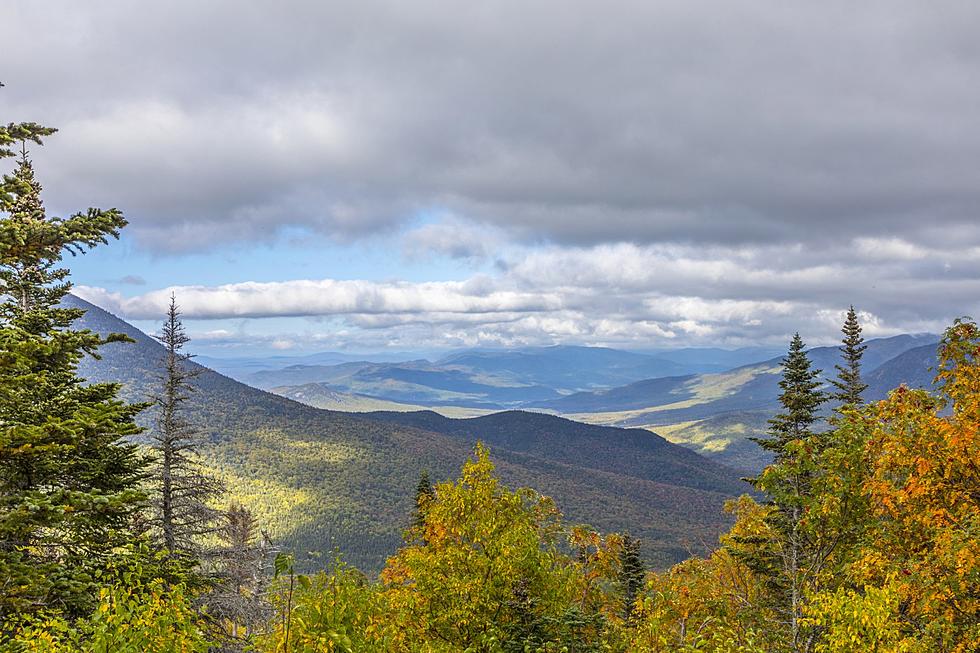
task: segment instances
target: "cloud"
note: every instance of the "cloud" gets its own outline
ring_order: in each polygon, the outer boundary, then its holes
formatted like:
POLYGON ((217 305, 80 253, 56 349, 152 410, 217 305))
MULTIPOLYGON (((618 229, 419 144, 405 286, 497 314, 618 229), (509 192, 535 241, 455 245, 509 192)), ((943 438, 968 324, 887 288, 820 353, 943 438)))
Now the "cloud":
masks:
POLYGON ((354 314, 477 314, 510 311, 520 312, 553 310, 560 307, 560 299, 543 295, 490 288, 484 279, 477 277, 464 282, 378 283, 365 281, 307 280, 262 283, 248 282, 211 287, 201 286, 170 287, 130 298, 99 288, 79 286, 73 290, 80 296, 121 315, 134 319, 154 319, 164 313, 171 294, 176 296, 182 312, 189 318, 204 319, 316 316, 354 314))
POLYGON ((488 4, 417 2, 174 2, 152 4, 15 0, 5 14, 8 50, 20 53, 19 65, 4 73, 4 120, 40 120, 63 130, 33 154, 50 208, 63 213, 90 205, 124 208, 139 249, 164 257, 243 243, 276 243, 288 249, 288 234, 390 244, 420 278, 432 279, 446 259, 490 272, 455 281, 285 280, 114 293, 90 286, 79 293, 132 319, 157 319, 173 289, 191 321, 293 319, 303 327, 274 337, 285 343, 407 348, 564 341, 603 344, 778 342, 798 328, 815 341, 834 341, 840 311, 852 302, 863 311, 872 335, 940 329, 955 315, 977 313, 980 282, 980 71, 979 4, 866 2, 784 3, 762 0, 728 3, 688 0, 579 2, 505 0, 488 4))
MULTIPOLYGON (((825 252, 850 238, 889 239, 939 247, 949 239, 980 246, 980 123, 979 48, 974 34, 980 6, 945 2, 942 9, 913 3, 835 1, 805 5, 758 0, 736 3, 685 1, 579 3, 506 1, 480 7, 438 2, 315 2, 257 3, 177 1, 148 7, 118 0, 92 4, 15 1, 8 13, 8 48, 22 54, 21 65, 7 72, 4 101, 11 118, 44 120, 64 129, 37 157, 54 206, 114 205, 125 209, 142 244, 157 251, 205 249, 221 242, 274 240, 285 226, 307 227, 342 241, 403 227, 421 211, 442 211, 507 231, 514 238, 585 246, 622 241, 720 245, 802 243, 825 252)), ((408 250, 429 245, 450 256, 470 256, 474 244, 448 242, 446 227, 417 233, 408 250)))
POLYGON ((426 260, 435 256, 441 256, 454 259, 480 260, 492 257, 508 240, 499 230, 475 224, 450 216, 433 223, 425 224, 409 231, 402 239, 403 254, 411 261, 426 260))
POLYGON ((745 249, 719 259, 728 250, 693 246, 617 244, 586 247, 549 246, 511 252, 496 274, 476 274, 462 281, 428 282, 386 282, 329 279, 164 288, 129 297, 89 286, 75 289, 81 296, 129 319, 154 319, 163 313, 171 293, 175 293, 185 316, 191 321, 243 318, 257 323, 270 318, 303 318, 307 334, 281 334, 281 339, 298 347, 320 342, 352 348, 571 343, 632 346, 781 343, 798 329, 812 345, 837 342, 845 308, 852 303, 860 309, 867 335, 877 337, 906 332, 941 331, 953 317, 980 309, 980 261, 971 247, 946 250, 915 249, 914 270, 906 269, 908 249, 882 247, 878 259, 858 256, 870 244, 859 238, 843 245, 835 262, 827 263, 807 250, 745 249))

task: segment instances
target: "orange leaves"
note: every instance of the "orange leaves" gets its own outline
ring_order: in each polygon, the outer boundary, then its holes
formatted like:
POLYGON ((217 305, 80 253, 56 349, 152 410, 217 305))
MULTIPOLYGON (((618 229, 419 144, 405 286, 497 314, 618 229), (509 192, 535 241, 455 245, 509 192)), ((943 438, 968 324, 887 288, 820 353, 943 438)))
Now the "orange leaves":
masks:
POLYGON ((866 545, 865 558, 856 565, 881 574, 894 574, 907 580, 895 585, 907 627, 921 631, 921 639, 945 650, 969 650, 980 638, 980 517, 980 329, 971 322, 957 321, 946 333, 940 347, 940 359, 936 382, 941 391, 935 396, 902 388, 869 410, 874 424, 867 451, 870 473, 863 486, 878 519, 866 545))

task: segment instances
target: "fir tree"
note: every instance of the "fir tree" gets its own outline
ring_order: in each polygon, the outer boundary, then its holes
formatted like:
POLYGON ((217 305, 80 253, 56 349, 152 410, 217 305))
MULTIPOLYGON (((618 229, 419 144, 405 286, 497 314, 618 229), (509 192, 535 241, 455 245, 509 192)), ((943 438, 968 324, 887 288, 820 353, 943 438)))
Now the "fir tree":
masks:
POLYGON ((202 443, 199 432, 186 417, 186 404, 195 388, 192 382, 202 371, 190 365, 190 356, 182 351, 189 340, 182 323, 176 299, 172 296, 161 334, 157 337, 167 351, 162 362, 163 371, 158 394, 154 398, 157 413, 151 445, 157 458, 153 467, 153 498, 154 512, 151 523, 156 538, 173 559, 183 558, 186 563, 192 566, 199 562, 202 551, 202 538, 218 531, 220 514, 212 505, 223 492, 222 484, 203 470, 199 461, 199 449, 202 443))
POLYGON ((842 329, 843 337, 840 349, 844 365, 836 364, 837 379, 831 381, 837 390, 834 396, 843 406, 857 406, 863 403, 862 393, 868 386, 862 382, 861 373, 861 359, 867 347, 862 336, 862 329, 858 321, 857 314, 852 304, 849 309, 842 329))
POLYGON ((55 131, 29 122, 0 127, 0 158, 12 156, 15 144, 21 152, 15 171, 0 182, 0 361, 0 625, 17 613, 57 610, 71 616, 85 613, 94 597, 97 577, 105 572, 139 540, 134 517, 145 504, 145 496, 139 489, 145 464, 135 447, 122 439, 140 432, 133 419, 142 407, 117 400, 118 384, 83 385, 75 370, 83 355, 97 355, 97 349, 107 342, 127 340, 126 336, 102 336, 70 327, 85 311, 58 307, 69 289, 68 270, 57 267, 65 252, 77 254, 117 236, 126 221, 119 210, 90 209, 67 218, 47 216, 26 144, 40 142, 55 131))
POLYGON ((633 538, 627 533, 623 538, 623 547, 620 553, 620 563, 619 580, 623 596, 623 621, 631 621, 637 599, 644 586, 646 570, 640 554, 640 541, 633 538))

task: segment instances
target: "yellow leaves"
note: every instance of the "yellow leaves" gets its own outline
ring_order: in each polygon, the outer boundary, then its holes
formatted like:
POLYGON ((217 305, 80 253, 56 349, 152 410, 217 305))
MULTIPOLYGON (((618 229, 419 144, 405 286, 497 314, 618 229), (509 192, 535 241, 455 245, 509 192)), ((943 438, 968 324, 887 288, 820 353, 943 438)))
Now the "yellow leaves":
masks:
POLYGON ((897 588, 894 578, 888 578, 882 587, 867 586, 860 592, 849 589, 817 593, 805 607, 806 623, 821 629, 824 634, 815 647, 816 653, 851 653, 855 651, 880 652, 910 652, 916 650, 915 642, 904 634, 898 617, 902 594, 897 588))

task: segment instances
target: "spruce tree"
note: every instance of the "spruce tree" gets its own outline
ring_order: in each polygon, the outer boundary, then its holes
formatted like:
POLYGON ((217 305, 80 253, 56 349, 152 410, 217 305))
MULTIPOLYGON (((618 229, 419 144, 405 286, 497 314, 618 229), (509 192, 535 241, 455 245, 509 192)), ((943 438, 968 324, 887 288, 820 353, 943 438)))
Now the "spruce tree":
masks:
POLYGON ((788 353, 783 362, 783 376, 779 383, 780 392, 779 401, 782 410, 769 420, 768 437, 754 439, 760 446, 774 454, 774 463, 778 464, 794 456, 789 445, 794 442, 811 439, 814 434, 811 427, 819 420, 818 411, 821 405, 827 401, 827 395, 819 390, 822 384, 819 378, 821 370, 813 369, 803 341, 797 332, 791 341, 788 353))
POLYGON ((637 599, 642 591, 644 585, 646 570, 640 554, 640 541, 633 538, 628 533, 623 536, 623 547, 620 554, 620 563, 619 580, 623 597, 623 610, 622 614, 624 621, 629 621, 632 617, 637 599))
POLYGON ((837 379, 831 381, 837 390, 834 396, 842 406, 857 406, 863 403, 862 394, 868 385, 862 382, 861 371, 861 359, 867 347, 862 336, 862 329, 858 320, 857 314, 852 304, 849 309, 842 329, 843 337, 840 349, 844 365, 836 364, 837 379))
POLYGON ((151 443, 155 456, 152 485, 153 514, 151 521, 154 535, 170 557, 193 567, 200 562, 204 537, 215 533, 220 526, 220 513, 213 505, 223 492, 222 484, 203 470, 199 457, 199 450, 202 444, 199 431, 186 416, 187 404, 195 390, 194 381, 203 368, 191 367, 190 356, 184 353, 184 347, 190 341, 183 326, 175 297, 172 296, 161 334, 157 338, 165 348, 159 391, 153 399, 157 412, 151 443))
POLYGON ((57 267, 66 251, 76 255, 116 237, 127 221, 119 210, 89 209, 66 218, 47 216, 27 148, 55 131, 29 122, 0 127, 0 159, 20 153, 15 170, 0 182, 0 397, 0 625, 19 614, 56 610, 72 617, 88 610, 94 597, 99 576, 105 574, 139 540, 135 517, 147 499, 139 488, 146 462, 125 438, 140 432, 133 419, 142 406, 125 404, 117 398, 118 384, 85 384, 77 375, 77 364, 84 355, 96 355, 101 344, 129 339, 115 334, 104 338, 90 331, 73 330, 71 326, 85 311, 60 307, 59 302, 69 291, 68 270, 57 267))
POLYGON ((809 506, 813 500, 812 486, 814 477, 818 472, 818 453, 823 448, 822 435, 814 431, 820 407, 828 398, 820 389, 819 370, 813 369, 802 340, 797 332, 792 339, 788 354, 783 361, 783 377, 779 384, 781 392, 779 399, 782 410, 769 421, 768 438, 754 439, 761 446, 774 454, 774 462, 752 481, 756 488, 768 495, 772 509, 767 520, 775 540, 767 542, 740 542, 758 545, 746 558, 745 548, 739 553, 750 568, 767 578, 774 608, 783 615, 794 652, 810 651, 812 636, 803 632, 802 607, 805 590, 813 581, 823 561, 823 549, 817 534, 810 532, 804 521, 809 506))
POLYGON ((419 480, 416 487, 412 525, 413 529, 424 539, 423 535, 425 524, 425 517, 429 503, 434 499, 434 488, 431 482, 427 471, 423 470, 420 474, 419 480))

